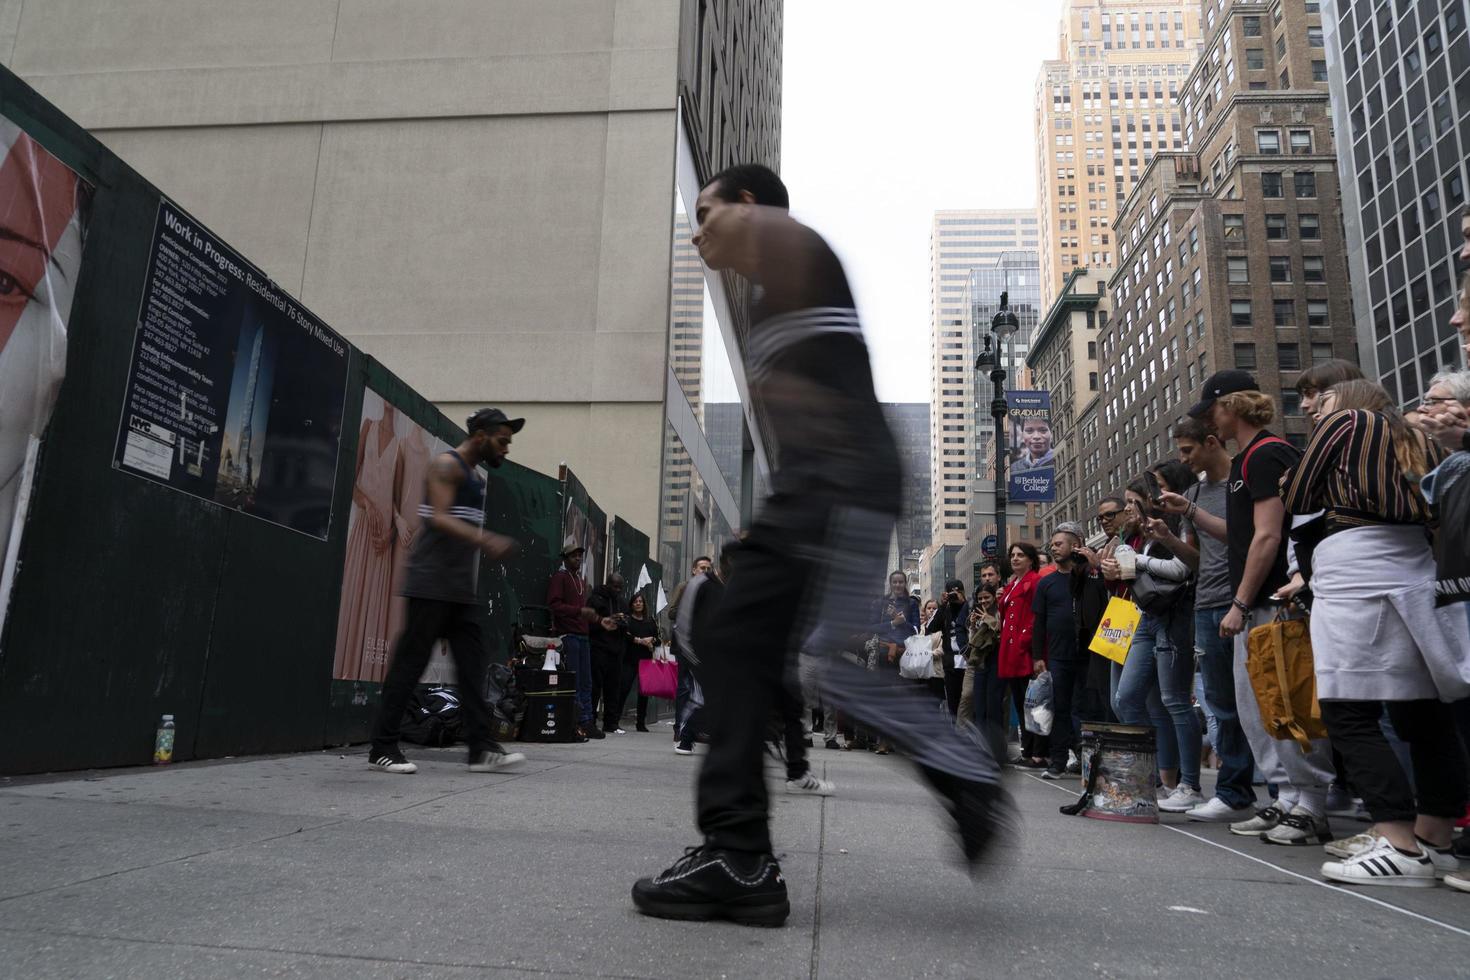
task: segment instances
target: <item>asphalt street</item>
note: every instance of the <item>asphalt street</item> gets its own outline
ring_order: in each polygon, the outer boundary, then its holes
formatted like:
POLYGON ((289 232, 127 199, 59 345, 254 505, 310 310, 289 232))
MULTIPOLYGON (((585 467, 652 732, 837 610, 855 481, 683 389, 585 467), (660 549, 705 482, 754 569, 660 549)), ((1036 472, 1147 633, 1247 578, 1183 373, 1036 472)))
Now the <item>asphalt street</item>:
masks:
POLYGON ((787 796, 772 766, 775 833, 794 908, 787 927, 777 930, 653 920, 635 914, 627 894, 635 877, 660 870, 692 842, 692 781, 699 759, 675 756, 666 728, 582 745, 521 745, 531 758, 518 772, 468 774, 460 750, 409 749, 421 772, 401 777, 369 771, 364 749, 0 781, 0 974, 14 978, 149 977, 469 978, 474 977, 1224 977, 1450 977, 1470 972, 1470 896, 1443 888, 1350 890, 1319 881, 1320 848, 1274 848, 1170 816, 1159 826, 1113 824, 1058 814, 1076 790, 1013 771, 1005 776, 1019 811, 1020 835, 971 882, 938 809, 899 758, 814 749, 814 765, 839 787, 828 799, 787 796))

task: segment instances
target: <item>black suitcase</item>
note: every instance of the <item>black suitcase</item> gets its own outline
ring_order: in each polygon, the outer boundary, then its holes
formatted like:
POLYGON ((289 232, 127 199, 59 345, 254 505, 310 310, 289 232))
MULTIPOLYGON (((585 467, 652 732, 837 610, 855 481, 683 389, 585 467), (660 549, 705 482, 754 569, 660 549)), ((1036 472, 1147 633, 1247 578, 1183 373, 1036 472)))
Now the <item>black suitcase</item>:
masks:
POLYGON ((577 703, 574 690, 569 688, 565 692, 551 693, 527 693, 524 718, 521 725, 520 740, 528 742, 579 742, 577 730, 577 703))

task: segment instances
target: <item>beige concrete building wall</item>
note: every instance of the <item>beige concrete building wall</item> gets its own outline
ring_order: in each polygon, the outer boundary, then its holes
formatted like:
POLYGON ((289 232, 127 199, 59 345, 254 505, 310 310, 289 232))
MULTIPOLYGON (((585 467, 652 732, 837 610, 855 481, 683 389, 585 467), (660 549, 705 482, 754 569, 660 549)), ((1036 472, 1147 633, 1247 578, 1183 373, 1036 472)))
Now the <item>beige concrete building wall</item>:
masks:
POLYGON ((1043 284, 1043 308, 1049 308, 1067 275, 1077 267, 1101 268, 1111 265, 1116 248, 1109 225, 1155 152, 1183 148, 1182 121, 1175 102, 1202 40, 1198 0, 1176 0, 1163 4, 1146 0, 1065 0, 1059 30, 1057 58, 1043 62, 1037 78, 1034 109, 1043 284))
POLYGON ((603 507, 653 534, 657 525, 666 366, 680 5, 676 0, 52 0, 43 3, 0 0, 0 54, 9 66, 331 324, 460 420, 467 406, 494 403, 529 417, 514 457, 549 474, 568 459, 603 507))

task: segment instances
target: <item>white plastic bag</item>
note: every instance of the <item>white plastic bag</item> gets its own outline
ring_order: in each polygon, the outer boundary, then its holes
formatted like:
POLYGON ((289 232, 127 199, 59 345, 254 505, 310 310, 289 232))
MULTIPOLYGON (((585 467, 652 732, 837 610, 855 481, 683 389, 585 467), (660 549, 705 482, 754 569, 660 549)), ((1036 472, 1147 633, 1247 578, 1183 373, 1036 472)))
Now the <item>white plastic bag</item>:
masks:
POLYGON ((917 635, 906 638, 904 645, 904 651, 899 661, 900 676, 906 679, 917 680, 926 680, 935 677, 933 649, 929 636, 917 635))
POLYGON ((1053 683, 1049 671, 1043 671, 1028 684, 1024 706, 1024 723, 1026 730, 1038 735, 1049 735, 1053 721, 1053 683))

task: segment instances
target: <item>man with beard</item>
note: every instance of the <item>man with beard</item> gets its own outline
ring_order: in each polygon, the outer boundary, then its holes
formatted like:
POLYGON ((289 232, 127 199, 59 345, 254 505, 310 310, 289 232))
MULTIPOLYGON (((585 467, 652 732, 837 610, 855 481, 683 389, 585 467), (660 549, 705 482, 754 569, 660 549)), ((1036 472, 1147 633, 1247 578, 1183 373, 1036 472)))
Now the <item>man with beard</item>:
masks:
POLYGON ((418 768, 404 757, 398 746, 399 728, 410 696, 429 661, 436 640, 445 639, 454 658, 469 747, 468 764, 471 772, 490 772, 525 760, 521 753, 508 752, 491 737, 491 714, 483 696, 486 661, 476 586, 476 571, 480 555, 501 561, 519 550, 515 540, 483 530, 486 483, 475 470, 481 464, 499 468, 508 454, 514 434, 522 429, 525 419, 510 419, 500 409, 482 408, 467 419, 467 437, 455 449, 438 455, 427 474, 424 502, 420 507, 421 527, 412 544, 400 593, 408 598, 406 619, 384 682, 380 707, 373 731, 368 764, 378 772, 413 774, 418 768))

